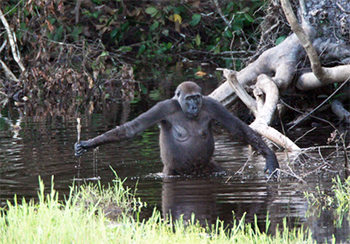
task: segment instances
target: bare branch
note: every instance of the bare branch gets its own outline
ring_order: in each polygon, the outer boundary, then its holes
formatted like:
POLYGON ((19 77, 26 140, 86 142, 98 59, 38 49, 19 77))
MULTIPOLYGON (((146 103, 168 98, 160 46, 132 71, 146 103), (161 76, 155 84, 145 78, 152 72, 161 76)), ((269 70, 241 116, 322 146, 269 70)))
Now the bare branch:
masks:
POLYGON ((347 80, 341 84, 332 94, 319 105, 307 114, 300 120, 288 129, 289 130, 293 129, 294 127, 306 118, 317 110, 327 102, 336 94, 337 94, 338 91, 345 86, 345 84, 349 81, 350 77, 347 80))
POLYGON ((324 67, 323 69, 326 75, 327 79, 321 81, 316 77, 314 73, 310 72, 300 75, 296 84, 296 87, 301 90, 312 90, 318 88, 322 86, 339 82, 341 83, 347 81, 350 77, 350 65, 338 65, 340 66, 333 67, 327 68, 329 67, 324 67))
POLYGON ((254 91, 257 101, 261 99, 261 102, 257 102, 262 104, 258 106, 258 113, 254 122, 249 126, 260 134, 275 143, 289 151, 298 151, 301 149, 288 138, 275 129, 267 125, 270 123, 270 122, 276 109, 279 98, 279 94, 278 89, 276 85, 272 79, 266 75, 262 74, 258 78, 256 86, 259 91, 260 92, 254 91), (262 101, 261 95, 265 95, 265 101, 262 101), (261 91, 264 94, 260 94, 261 91))
POLYGON ((18 78, 13 74, 13 73, 1 59, 0 60, 0 64, 1 66, 4 71, 6 77, 11 80, 17 82, 19 82, 18 78))
POLYGON ((224 21, 226 23, 227 27, 231 29, 231 25, 229 21, 227 19, 223 13, 219 5, 218 0, 213 0, 214 3, 220 16, 224 21))
POLYGON ((11 48, 13 56, 15 60, 19 66, 21 70, 21 72, 25 72, 25 68, 21 61, 20 54, 17 47, 14 36, 13 37, 12 31, 3 13, 0 8, 0 18, 2 22, 5 27, 7 33, 11 48))
POLYGON ((255 100, 250 96, 249 95, 239 83, 236 76, 237 72, 227 69, 216 69, 219 70, 223 70, 223 74, 224 76, 227 80, 231 87, 235 92, 236 94, 248 108, 252 111, 255 116, 257 115, 257 106, 255 100))
POLYGON ((332 103, 332 111, 337 115, 339 119, 347 123, 350 123, 350 115, 349 111, 346 110, 343 105, 339 100, 334 100, 332 103))
POLYGON ((282 7, 287 19, 291 26, 291 28, 298 38, 305 50, 306 51, 311 63, 311 65, 313 72, 317 78, 321 81, 323 81, 325 76, 325 72, 322 68, 318 55, 309 38, 305 33, 302 27, 300 26, 296 17, 294 14, 291 6, 289 0, 281 0, 281 3, 282 7))

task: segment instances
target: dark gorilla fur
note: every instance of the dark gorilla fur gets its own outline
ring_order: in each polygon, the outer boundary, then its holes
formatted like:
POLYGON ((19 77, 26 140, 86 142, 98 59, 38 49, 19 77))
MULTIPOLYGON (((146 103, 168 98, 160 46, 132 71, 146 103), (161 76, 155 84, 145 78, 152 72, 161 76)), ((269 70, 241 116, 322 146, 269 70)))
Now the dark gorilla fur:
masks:
POLYGON ((264 156, 266 160, 266 169, 271 175, 279 165, 275 155, 262 140, 260 136, 247 125, 229 112, 225 107, 215 100, 206 96, 202 96, 200 87, 195 82, 183 82, 177 87, 174 98, 160 102, 150 109, 133 120, 115 128, 103 134, 89 140, 75 143, 75 155, 80 156, 88 149, 101 145, 131 138, 157 123, 160 123, 160 144, 161 156, 164 167, 163 172, 168 175, 181 174, 203 174, 222 171, 222 168, 216 163, 211 160, 214 150, 214 140, 212 130, 212 123, 215 120, 222 124, 230 133, 237 136, 243 140, 264 156))

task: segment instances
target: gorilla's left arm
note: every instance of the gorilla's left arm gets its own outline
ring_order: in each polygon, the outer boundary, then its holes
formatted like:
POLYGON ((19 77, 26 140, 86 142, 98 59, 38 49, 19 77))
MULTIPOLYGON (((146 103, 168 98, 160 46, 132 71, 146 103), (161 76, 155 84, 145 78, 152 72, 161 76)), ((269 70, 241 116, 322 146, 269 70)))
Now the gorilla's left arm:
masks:
POLYGON ((221 104, 217 101, 213 99, 208 97, 204 97, 203 101, 204 109, 207 109, 209 114, 211 114, 212 118, 222 124, 231 134, 236 135, 242 140, 249 144, 259 153, 263 155, 266 160, 266 165, 265 170, 269 170, 270 175, 277 168, 279 168, 279 165, 276 156, 272 150, 268 147, 262 139, 261 136, 238 118, 233 115, 221 104))

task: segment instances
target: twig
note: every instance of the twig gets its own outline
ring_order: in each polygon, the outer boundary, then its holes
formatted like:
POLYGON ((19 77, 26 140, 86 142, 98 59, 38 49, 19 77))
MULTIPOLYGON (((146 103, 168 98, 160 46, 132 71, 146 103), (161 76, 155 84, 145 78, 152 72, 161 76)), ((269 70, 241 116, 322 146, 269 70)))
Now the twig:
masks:
POLYGON ((295 140, 294 143, 295 143, 304 137, 309 133, 316 129, 318 127, 314 127, 312 128, 304 133, 304 134, 295 140))
MULTIPOLYGON (((80 138, 81 131, 81 120, 78 116, 77 121, 77 141, 79 144, 81 137, 80 138)), ((78 180, 80 177, 81 161, 81 156, 79 156, 78 159, 78 167, 77 165, 78 170, 77 174, 78 180)))
POLYGON ((219 14, 226 24, 228 28, 232 29, 231 26, 231 24, 230 23, 224 15, 220 7, 219 6, 218 0, 213 0, 214 3, 216 7, 219 14))
POLYGON ((78 0, 76 1, 75 16, 75 24, 78 24, 79 23, 80 13, 80 8, 82 1, 83 0, 78 0))
POLYGON ((6 46, 7 44, 7 40, 5 40, 0 48, 0 54, 6 46))
MULTIPOLYGON (((280 100, 280 101, 283 105, 296 112, 302 114, 303 114, 305 113, 291 106, 285 102, 281 99, 280 100)), ((329 121, 319 117, 312 115, 308 115, 312 118, 319 120, 328 124, 334 128, 335 130, 335 126, 329 121)))
POLYGON ((242 174, 245 168, 248 164, 248 163, 250 160, 253 154, 254 153, 252 153, 241 168, 237 170, 234 174, 242 174))
POLYGON ((7 33, 11 48, 13 56, 15 60, 19 66, 21 70, 21 72, 25 72, 25 68, 21 60, 19 51, 15 41, 15 37, 13 36, 12 31, 3 13, 0 8, 0 18, 2 22, 5 27, 7 33))
POLYGON ((7 78, 16 82, 19 82, 18 78, 13 74, 13 73, 1 59, 0 58, 0 63, 2 68, 4 71, 5 75, 7 78))
POLYGON ((327 102, 342 88, 345 84, 349 81, 350 77, 340 85, 332 94, 319 105, 311 111, 303 118, 296 123, 287 130, 289 131, 297 125, 306 118, 313 113, 327 102))
POLYGON ((294 173, 290 168, 291 167, 287 167, 289 168, 291 172, 285 171, 287 170, 277 169, 277 170, 281 173, 279 174, 284 173, 293 177, 294 177, 300 181, 304 183, 306 183, 306 181, 294 173))
POLYGON ((80 137, 81 133, 81 118, 78 117, 77 120, 77 142, 80 142, 80 138, 82 137, 80 137))

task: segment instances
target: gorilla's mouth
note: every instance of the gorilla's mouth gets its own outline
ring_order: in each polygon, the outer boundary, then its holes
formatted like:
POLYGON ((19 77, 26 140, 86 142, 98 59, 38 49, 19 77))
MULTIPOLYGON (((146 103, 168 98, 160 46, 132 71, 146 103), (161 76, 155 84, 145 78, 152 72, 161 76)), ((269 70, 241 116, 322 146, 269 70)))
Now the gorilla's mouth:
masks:
POLYGON ((192 109, 186 113, 188 117, 193 118, 198 116, 199 114, 199 110, 197 107, 196 109, 192 109))

